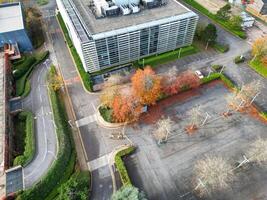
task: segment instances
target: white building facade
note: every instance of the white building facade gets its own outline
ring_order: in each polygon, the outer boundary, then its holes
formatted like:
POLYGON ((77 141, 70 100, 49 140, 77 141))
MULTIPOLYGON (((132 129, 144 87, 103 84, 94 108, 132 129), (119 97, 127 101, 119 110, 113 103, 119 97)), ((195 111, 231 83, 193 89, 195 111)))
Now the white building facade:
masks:
POLYGON ((102 69, 127 63, 143 58, 147 56, 173 50, 177 48, 187 46, 192 44, 193 39, 198 19, 198 16, 192 11, 178 15, 147 22, 138 24, 133 26, 129 26, 113 30, 110 30, 98 33, 91 33, 86 26, 83 20, 72 1, 73 0, 57 0, 58 8, 66 25, 74 45, 82 61, 85 71, 90 73, 98 71, 102 69))

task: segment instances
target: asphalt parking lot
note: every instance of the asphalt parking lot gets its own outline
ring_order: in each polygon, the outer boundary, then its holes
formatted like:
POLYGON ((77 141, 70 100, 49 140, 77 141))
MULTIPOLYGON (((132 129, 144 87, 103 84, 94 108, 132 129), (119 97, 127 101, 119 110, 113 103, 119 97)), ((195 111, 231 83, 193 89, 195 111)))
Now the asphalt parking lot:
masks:
MULTIPOLYGON (((193 177, 193 167, 197 160, 204 158, 207 155, 220 155, 234 165, 238 161, 242 160, 242 157, 252 141, 260 136, 266 138, 267 127, 259 120, 245 113, 237 113, 227 118, 220 116, 222 112, 226 111, 226 102, 225 97, 229 92, 221 82, 215 84, 209 85, 190 93, 186 98, 178 97, 173 97, 171 101, 163 101, 155 106, 150 108, 148 115, 142 118, 142 122, 135 126, 127 129, 127 134, 132 141, 138 146, 136 153, 126 158, 125 160, 129 175, 134 185, 142 190, 144 190, 149 199, 157 200, 188 199, 193 199, 198 197, 186 196, 182 199, 180 196, 187 192, 192 190, 191 185, 193 177), (184 134, 184 128, 188 123, 188 110, 197 105, 201 105, 201 110, 210 114, 212 122, 207 124, 198 130, 192 135, 184 134), (153 120, 157 120, 157 116, 161 115, 170 116, 175 123, 171 136, 166 144, 158 146, 156 141, 152 135, 155 126, 153 120), (151 115, 152 120, 146 120, 150 118, 151 115)), ((229 190, 216 193, 216 196, 212 196, 207 199, 224 199, 231 200, 260 199, 266 199, 267 181, 267 169, 255 166, 251 166, 242 171, 237 172, 235 181, 229 190)))

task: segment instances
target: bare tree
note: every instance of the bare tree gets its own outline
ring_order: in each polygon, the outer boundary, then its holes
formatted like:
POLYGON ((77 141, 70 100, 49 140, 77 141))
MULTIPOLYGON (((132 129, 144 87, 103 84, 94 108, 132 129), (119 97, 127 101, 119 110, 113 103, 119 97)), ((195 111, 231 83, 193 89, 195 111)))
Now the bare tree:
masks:
POLYGON ((161 144, 162 142, 166 142, 167 140, 173 125, 173 121, 168 117, 169 118, 164 118, 159 120, 157 123, 157 128, 154 133, 155 138, 158 140, 158 144, 161 144))
POLYGON ((257 140, 252 143, 247 153, 248 159, 249 161, 256 162, 259 164, 262 164, 267 162, 267 139, 258 138, 257 140))
POLYGON ((109 78, 108 78, 104 84, 104 88, 108 88, 113 86, 122 84, 123 82, 123 76, 119 74, 111 74, 109 78))
POLYGON ((200 125, 204 117, 203 116, 200 106, 196 106, 198 107, 194 107, 190 110, 189 110, 187 114, 189 115, 190 123, 189 127, 188 128, 189 132, 190 131, 197 129, 200 125))
POLYGON ((195 181, 195 186, 194 184, 195 190, 200 191, 200 195, 204 195, 211 192, 225 189, 225 188, 229 187, 229 185, 233 179, 233 171, 231 165, 222 158, 222 157, 217 156, 215 157, 206 157, 205 159, 197 161, 195 165, 195 181))
POLYGON ((243 99, 246 103, 247 104, 251 104, 255 99, 259 93, 260 93, 263 86, 262 82, 259 80, 255 80, 247 84, 243 85, 243 86, 237 96, 241 99, 243 99))
POLYGON ((225 111, 225 115, 229 115, 230 111, 233 110, 237 110, 243 105, 244 101, 243 99, 242 101, 242 99, 237 96, 239 95, 232 93, 230 93, 226 95, 225 98, 225 99, 227 102, 228 109, 226 113, 225 111))

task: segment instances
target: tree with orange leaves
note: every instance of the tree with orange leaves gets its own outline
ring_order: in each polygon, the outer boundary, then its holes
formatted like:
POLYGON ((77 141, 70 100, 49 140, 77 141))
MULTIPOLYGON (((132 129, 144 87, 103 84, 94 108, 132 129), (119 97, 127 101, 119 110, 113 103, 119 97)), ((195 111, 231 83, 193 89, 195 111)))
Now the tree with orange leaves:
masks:
POLYGON ((132 85, 134 93, 139 99, 142 104, 147 105, 155 104, 156 100, 157 100, 161 92, 161 78, 155 74, 155 73, 150 66, 146 66, 144 70, 138 69, 131 79, 132 81, 132 85))
POLYGON ((131 96, 124 96, 120 94, 116 96, 115 96, 112 104, 113 114, 113 120, 116 122, 121 122, 134 121, 138 119, 141 113, 142 109, 142 107, 140 103, 135 97, 131 96))
POLYGON ((198 87, 201 83, 200 84, 200 79, 191 71, 185 71, 179 75, 174 79, 170 79, 168 74, 163 80, 163 92, 166 94, 171 95, 176 94, 186 88, 194 88, 198 87))
POLYGON ((262 64, 266 67, 267 67, 267 55, 265 55, 261 60, 262 64))
POLYGON ((266 56, 267 56, 267 36, 264 37, 260 38, 259 38, 255 40, 252 46, 252 50, 253 60, 256 58, 260 58, 260 59, 266 56))

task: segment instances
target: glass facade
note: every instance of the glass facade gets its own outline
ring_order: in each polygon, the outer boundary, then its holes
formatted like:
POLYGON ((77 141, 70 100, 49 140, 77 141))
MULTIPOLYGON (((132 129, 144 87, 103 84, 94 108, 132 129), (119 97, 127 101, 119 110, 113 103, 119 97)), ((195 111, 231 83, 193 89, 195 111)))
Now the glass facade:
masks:
POLYGON ((133 61, 152 54, 155 54, 173 50, 180 47, 189 45, 192 43, 197 22, 198 18, 196 15, 187 18, 183 18, 179 20, 163 24, 152 26, 135 31, 122 34, 119 34, 91 41, 89 45, 82 45, 87 49, 90 45, 91 50, 89 51, 84 48, 84 52, 88 52, 88 56, 86 56, 85 61, 90 68, 89 71, 96 71, 110 66, 122 64, 133 61), (94 60, 90 59, 90 53, 94 60))

